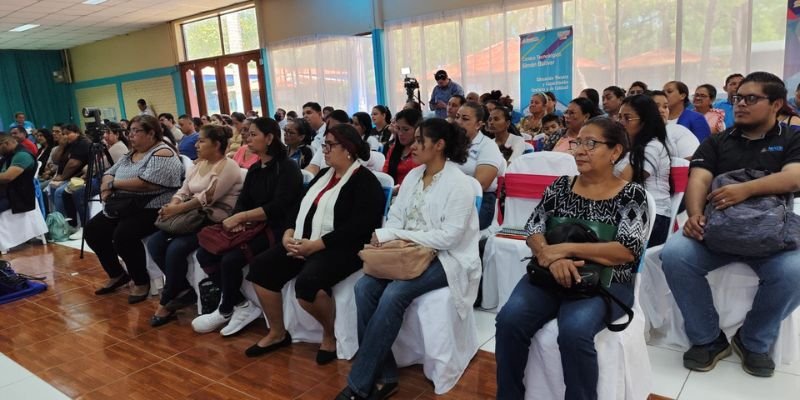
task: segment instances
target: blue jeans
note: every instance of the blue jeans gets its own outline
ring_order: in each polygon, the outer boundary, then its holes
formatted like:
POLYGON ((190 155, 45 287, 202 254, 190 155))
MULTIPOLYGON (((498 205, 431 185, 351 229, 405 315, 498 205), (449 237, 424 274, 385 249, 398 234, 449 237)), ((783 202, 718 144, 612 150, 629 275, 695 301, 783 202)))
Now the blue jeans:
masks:
POLYGON ((720 333, 719 317, 713 303, 712 294, 706 276, 709 272, 739 260, 749 265, 757 275, 760 281, 751 309, 746 315, 740 334, 742 343, 747 350, 758 353, 767 353, 777 338, 781 322, 800 305, 800 250, 785 251, 766 258, 745 258, 712 252, 703 243, 678 233, 669 238, 662 253, 662 266, 666 279, 684 319, 684 324, 688 338, 693 345, 710 344, 720 333))
POLYGON ((496 203, 497 197, 495 192, 484 192, 481 204, 479 211, 479 229, 482 230, 488 228, 491 224, 493 220, 496 207, 496 203))
POLYGON ((199 244, 196 233, 178 236, 174 236, 159 230, 147 239, 147 249, 153 260, 165 274, 165 284, 161 295, 160 304, 165 305, 175 298, 182 292, 192 287, 186 278, 188 270, 188 263, 187 259, 190 254, 199 248, 199 244))
MULTIPOLYGON (((596 399, 598 375, 597 353, 594 344, 594 336, 605 328, 604 318, 606 313, 606 305, 600 297, 576 300, 568 300, 530 283, 526 275, 517 284, 508 301, 497 315, 496 322, 497 400, 520 400, 524 398, 525 388, 523 382, 532 336, 551 320, 557 317, 559 334, 558 341, 566 390, 565 399, 596 399)), ((626 304, 630 306, 633 302, 633 284, 612 283, 609 291, 626 304)), ((612 308, 612 320, 619 318, 624 312, 615 304, 612 308)), ((541 368, 553 368, 554 366, 535 366, 541 368)))
POLYGON ((66 219, 68 213, 67 208, 65 204, 65 195, 67 195, 65 192, 68 182, 65 181, 55 189, 50 185, 50 191, 53 204, 55 210, 65 216, 66 219))
POLYGON ((391 349, 401 327, 406 309, 414 299, 426 293, 447 286, 447 280, 441 262, 436 258, 422 275, 414 279, 398 281, 379 279, 366 275, 357 282, 355 288, 358 322, 359 350, 348 377, 348 385, 355 393, 367 398, 377 381, 384 383, 393 383, 398 381, 397 365, 391 349))

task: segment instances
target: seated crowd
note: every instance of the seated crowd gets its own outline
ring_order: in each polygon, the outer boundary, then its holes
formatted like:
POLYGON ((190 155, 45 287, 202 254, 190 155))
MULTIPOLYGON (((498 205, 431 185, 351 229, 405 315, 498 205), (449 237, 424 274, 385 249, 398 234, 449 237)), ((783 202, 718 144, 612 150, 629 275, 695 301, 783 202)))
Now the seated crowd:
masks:
MULTIPOLYGON (((771 73, 733 74, 725 80, 726 98, 715 104, 716 89, 707 83, 696 88, 690 102, 688 86, 678 80, 665 83, 662 90, 650 90, 645 82, 635 82, 628 88, 584 89, 577 98, 559 102, 552 93, 532 93, 524 116, 511 108, 512 100, 497 91, 480 96, 464 91, 439 70, 431 117, 425 118, 419 103, 409 102, 397 114, 382 105, 352 114, 308 101, 300 113, 278 109, 275 119, 240 113, 196 117, 155 112, 141 100, 141 114, 128 121, 108 122, 103 131, 104 152, 95 156, 91 139, 70 123, 37 130, 19 112, 8 133, 0 136, 0 211, 24 212, 33 209, 34 179, 47 189, 49 212, 64 214, 80 240, 81 230, 109 279, 95 294, 109 294, 130 283, 129 304, 145 301, 150 291, 146 254, 165 274, 165 284, 150 323, 154 328, 171 322, 180 310, 197 304, 197 294, 187 277, 192 255, 222 293, 214 310, 193 319, 191 326, 197 332, 234 335, 264 313, 270 333, 243 351, 252 358, 292 344, 292 338, 284 323, 283 288, 292 280, 298 305, 321 324, 323 335, 315 361, 321 365, 336 359, 334 287, 363 266, 358 254, 368 243, 376 247, 393 240, 404 240, 437 250, 429 266, 416 279, 390 280, 364 275, 354 284, 359 350, 339 399, 382 399, 397 392, 398 372, 392 348, 410 303, 425 293, 447 286, 460 317, 464 319, 477 298, 482 266, 478 246, 482 231, 491 225, 504 192, 497 187, 507 167, 528 153, 552 151, 572 154, 580 175, 559 177, 547 189, 525 225, 526 242, 536 261, 565 289, 580 283, 583 265, 596 264, 612 270, 609 291, 630 307, 634 302, 634 276, 647 248, 663 244, 663 269, 693 347, 683 355, 686 368, 706 372, 734 349, 748 374, 770 377, 775 367, 769 354, 782 321, 800 305, 800 250, 790 249, 763 257, 744 259, 711 250, 703 238, 709 209, 722 210, 760 196, 789 194, 800 190, 800 119, 787 102, 785 84, 771 73), (731 344, 720 328, 706 274, 737 260, 750 264, 761 281, 753 306, 731 344), (552 222, 563 219, 592 221, 617 228, 609 242, 549 244, 546 237, 552 222), (684 203, 688 218, 681 233, 673 234, 673 158, 691 161, 684 203), (742 168, 766 171, 768 176, 711 190, 714 177, 742 168), (241 244, 223 249, 209 244, 200 233, 210 228, 244 239, 241 244), (86 216, 86 198, 96 195, 104 202, 103 212, 86 216), (241 285, 246 281, 254 283, 256 298, 248 299, 241 285), (483 200, 476 210, 474 185, 479 185, 483 200), (395 182, 390 191, 379 178, 387 175, 395 182), (655 215, 649 215, 647 195, 655 202, 655 215), (89 164, 104 166, 90 176, 89 164), (392 202, 384 223, 386 202, 392 202)), ((497 398, 522 399, 525 393, 524 377, 531 339, 549 320, 557 319, 567 399, 597 399, 598 365, 593 336, 623 312, 616 304, 608 309, 600 297, 571 298, 535 284, 524 276, 496 317, 497 398)))

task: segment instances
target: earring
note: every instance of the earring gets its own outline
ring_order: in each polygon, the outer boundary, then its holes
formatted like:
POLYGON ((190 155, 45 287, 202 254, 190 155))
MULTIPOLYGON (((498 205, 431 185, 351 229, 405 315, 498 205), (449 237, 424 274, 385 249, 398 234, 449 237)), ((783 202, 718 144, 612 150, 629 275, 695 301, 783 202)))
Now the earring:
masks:
POLYGON ((347 158, 349 160, 351 160, 351 157, 348 153, 347 158))
POLYGON ((612 158, 610 161, 611 165, 615 165, 616 162, 617 161, 612 158))

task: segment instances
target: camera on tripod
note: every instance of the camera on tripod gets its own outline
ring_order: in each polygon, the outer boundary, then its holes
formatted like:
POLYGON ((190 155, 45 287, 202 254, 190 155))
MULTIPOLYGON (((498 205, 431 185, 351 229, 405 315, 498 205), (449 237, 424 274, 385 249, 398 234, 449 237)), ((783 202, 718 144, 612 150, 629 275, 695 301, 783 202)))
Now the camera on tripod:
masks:
POLYGON ((107 129, 104 122, 101 118, 101 110, 98 108, 82 108, 82 114, 84 118, 93 118, 93 121, 89 121, 85 122, 86 130, 86 135, 90 138, 93 143, 99 143, 102 141, 104 133, 107 129))
POLYGON ((401 73, 405 75, 403 83, 407 97, 407 102, 416 101, 419 99, 419 88, 420 88, 418 80, 416 78, 408 76, 410 72, 410 68, 406 67, 401 69, 401 73))

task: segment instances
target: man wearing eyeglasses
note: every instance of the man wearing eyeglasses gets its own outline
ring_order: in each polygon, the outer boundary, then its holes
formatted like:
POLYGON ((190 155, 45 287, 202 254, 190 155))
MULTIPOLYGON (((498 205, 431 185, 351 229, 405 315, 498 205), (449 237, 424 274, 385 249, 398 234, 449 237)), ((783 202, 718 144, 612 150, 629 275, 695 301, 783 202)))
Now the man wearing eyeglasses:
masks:
POLYGON ((438 85, 433 88, 429 104, 430 110, 434 111, 437 117, 442 118, 447 118, 447 104, 450 98, 455 95, 464 95, 463 88, 457 83, 452 81, 445 70, 439 70, 433 75, 438 85))
POLYGON ((777 122, 777 114, 786 101, 787 90, 779 77, 765 72, 750 73, 741 83, 736 95, 732 96, 735 118, 735 126, 705 140, 693 156, 685 200, 689 218, 681 234, 672 235, 666 244, 661 256, 666 279, 684 319, 686 333, 693 347, 684 354, 684 367, 697 371, 709 371, 733 349, 742 359, 743 369, 751 375, 763 377, 772 376, 775 365, 769 353, 777 338, 781 323, 800 303, 800 250, 787 250, 762 258, 745 258, 711 251, 704 240, 705 217, 704 209, 708 203, 720 211, 754 197, 785 194, 800 191, 800 131, 777 122), (736 261, 744 262, 754 270, 760 281, 752 306, 740 328, 729 343, 725 333, 720 330, 719 317, 713 303, 711 290, 706 278, 707 273, 736 261), (754 169, 769 172, 765 177, 738 184, 732 184, 710 191, 712 180, 718 175, 743 168, 754 169))

